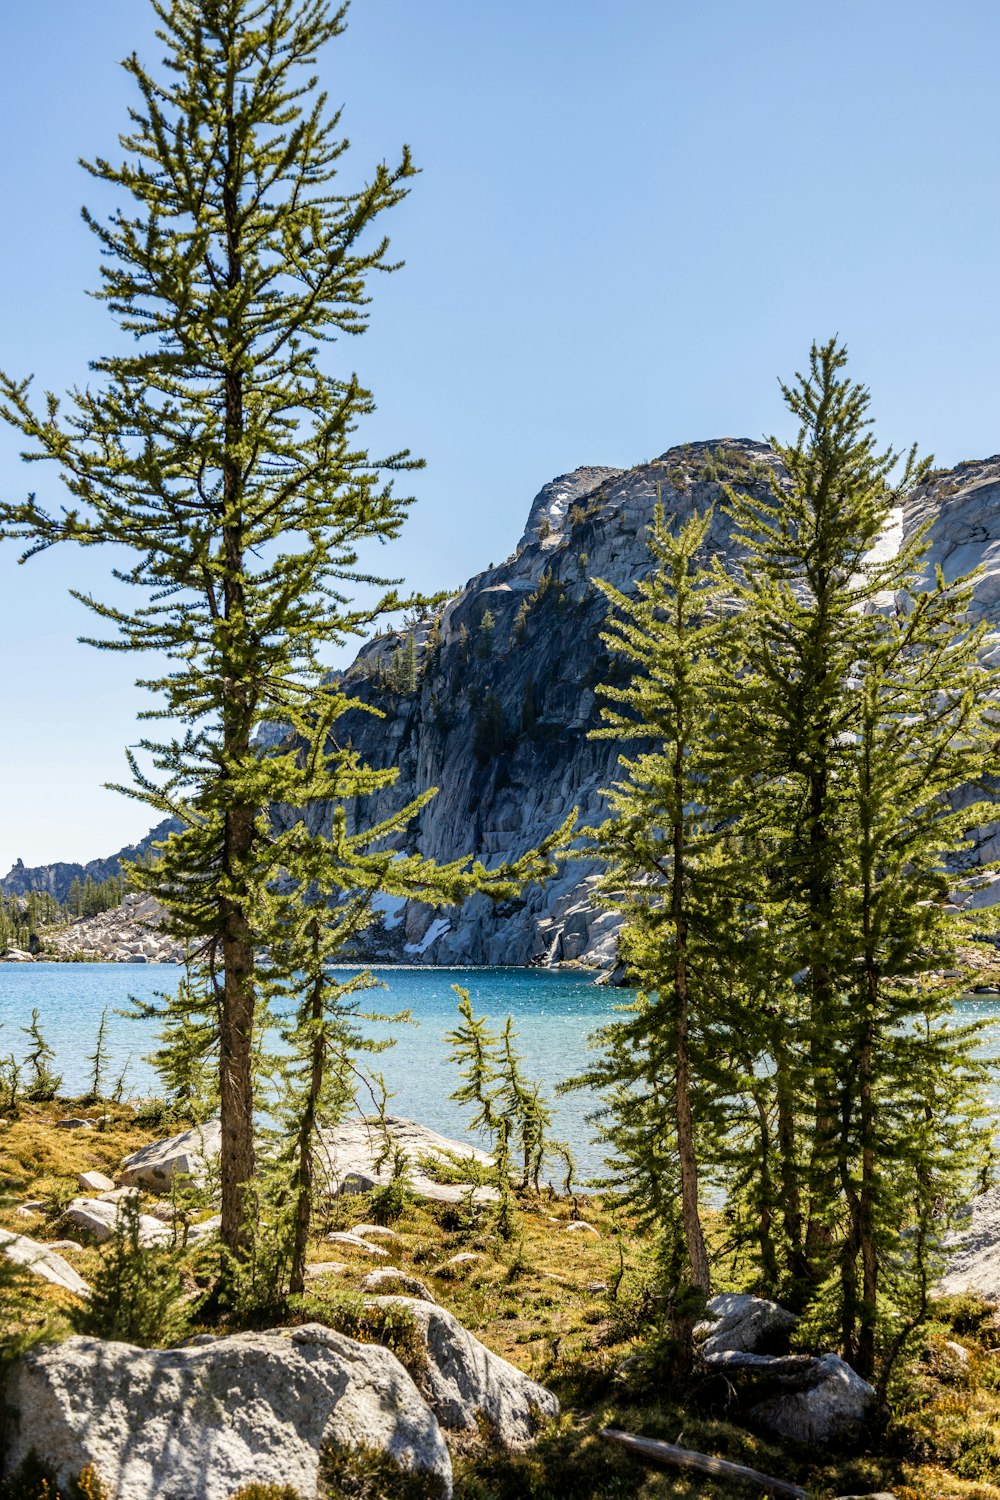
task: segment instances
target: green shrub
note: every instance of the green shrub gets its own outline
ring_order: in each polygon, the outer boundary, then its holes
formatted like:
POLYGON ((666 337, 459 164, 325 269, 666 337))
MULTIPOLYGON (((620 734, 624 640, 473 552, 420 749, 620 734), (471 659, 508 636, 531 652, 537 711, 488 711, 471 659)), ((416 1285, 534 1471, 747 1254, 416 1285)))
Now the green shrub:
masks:
POLYGON ((299 1493, 290 1486, 268 1483, 258 1483, 254 1482, 240 1487, 228 1500, 303 1500, 299 1493))
POLYGON ((177 1251, 160 1246, 143 1246, 140 1242, 140 1212, 137 1198, 131 1195, 120 1200, 115 1232, 104 1255, 102 1265, 93 1280, 93 1295, 70 1314, 76 1332, 146 1347, 169 1346, 183 1337, 187 1329, 187 1313, 182 1303, 184 1289, 177 1251))
POLYGON ((317 1308, 314 1302, 304 1300, 302 1308, 303 1315, 315 1311, 319 1320, 331 1328, 358 1342, 382 1345, 393 1353, 419 1386, 425 1382, 428 1366, 426 1348, 420 1328, 411 1310, 399 1304, 367 1302, 359 1297, 346 1296, 335 1302, 324 1302, 317 1308))
POLYGON ((360 1445, 348 1447, 329 1447, 324 1454, 321 1464, 320 1494, 327 1500, 442 1500, 447 1488, 439 1477, 425 1471, 401 1469, 384 1450, 360 1445))
POLYGON ((85 1466, 78 1479, 67 1487, 60 1488, 53 1470, 43 1463, 32 1453, 19 1468, 17 1472, 0 1481, 0 1500, 110 1500, 110 1492, 90 1465, 85 1466))
POLYGON ((984 1426, 976 1426, 963 1431, 959 1437, 958 1454, 953 1465, 953 1471, 956 1477, 967 1480, 995 1482, 1000 1476, 1000 1444, 994 1429, 984 1426))

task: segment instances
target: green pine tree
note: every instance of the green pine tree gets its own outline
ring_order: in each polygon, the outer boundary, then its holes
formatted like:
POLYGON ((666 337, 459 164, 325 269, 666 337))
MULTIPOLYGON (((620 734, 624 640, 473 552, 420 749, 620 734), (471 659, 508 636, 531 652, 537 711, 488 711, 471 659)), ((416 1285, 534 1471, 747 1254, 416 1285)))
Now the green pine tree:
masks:
POLYGON ((602 884, 601 904, 624 914, 621 954, 643 992, 626 1017, 603 1028, 604 1055, 586 1077, 607 1094, 607 1135, 620 1175, 660 1229, 680 1228, 689 1284, 705 1298, 711 1279, 701 1215, 701 1164, 697 1132, 708 1127, 705 1057, 713 1011, 707 923, 719 838, 712 802, 714 779, 712 759, 718 654, 726 624, 720 606, 721 581, 701 563, 711 517, 696 515, 672 531, 658 502, 648 544, 656 567, 630 598, 601 580, 595 582, 612 606, 604 641, 632 667, 631 681, 604 689, 603 725, 595 736, 641 743, 634 757, 620 758, 620 778, 609 793, 611 816, 596 833, 597 847, 608 864, 602 884), (680 1202, 679 1221, 662 1211, 677 1195, 680 1202))
POLYGON ((912 536, 897 550, 882 546, 893 508, 926 467, 875 445, 866 390, 845 376, 846 352, 834 342, 811 350, 809 370, 784 395, 801 428, 793 444, 773 444, 783 468, 768 480, 769 495, 729 491, 729 507, 746 560, 734 593, 740 652, 719 700, 727 769, 719 806, 749 857, 730 864, 730 916, 737 915, 730 950, 769 1002, 748 1011, 743 1091, 746 1184, 782 1203, 783 1290, 813 1313, 865 1375, 875 1368, 878 1341, 902 1307, 924 1306, 935 1235, 929 1204, 951 1199, 966 1167, 975 1169, 980 1068, 973 1058, 974 1034, 950 1021, 950 992, 924 977, 947 961, 944 863, 981 815, 975 807, 954 813, 948 795, 979 777, 989 743, 984 674, 977 661, 982 631, 968 627, 969 581, 923 580, 924 536, 912 536), (758 928, 747 943, 749 911, 757 912, 758 928), (758 895, 745 889, 750 871, 758 895))
MULTIPOLYGON (((408 150, 356 188, 338 179, 347 143, 314 80, 315 56, 344 30, 346 9, 313 0, 155 0, 166 67, 155 76, 133 55, 124 63, 140 94, 118 163, 99 157, 88 170, 119 197, 110 219, 84 215, 102 250, 102 298, 134 347, 93 362, 93 384, 36 405, 28 381, 0 377, 0 414, 25 438, 32 458, 54 462, 70 499, 62 510, 30 499, 0 506, 0 534, 27 542, 27 557, 61 541, 126 548, 123 581, 138 591, 134 606, 83 598, 110 633, 94 643, 110 650, 155 651, 170 665, 148 685, 169 732, 141 745, 155 769, 147 775, 132 756, 129 794, 182 823, 142 882, 167 907, 172 931, 202 957, 207 1012, 218 1029, 222 1238, 236 1259, 249 1253, 252 1220, 246 1190, 254 1175, 255 1062, 266 1017, 261 1006, 261 952, 282 939, 275 888, 373 895, 392 860, 371 854, 385 828, 321 837, 312 818, 276 834, 269 813, 275 803, 302 810, 362 799, 393 782, 394 770, 372 772, 330 739, 335 722, 353 703, 325 674, 323 655, 403 602, 390 591, 371 606, 351 607, 343 591, 353 582, 379 583, 358 572, 358 548, 397 535, 409 504, 392 490, 392 476, 413 465, 405 452, 371 459, 355 433, 374 401, 348 368, 330 374, 319 349, 366 328, 369 278, 394 267, 376 225, 405 196, 413 169, 408 150), (277 745, 257 732, 274 722, 287 726, 289 738, 277 745)), ((502 873, 458 865, 442 873, 400 862, 394 884, 457 901, 478 887, 502 892, 549 869, 546 850, 502 873)))

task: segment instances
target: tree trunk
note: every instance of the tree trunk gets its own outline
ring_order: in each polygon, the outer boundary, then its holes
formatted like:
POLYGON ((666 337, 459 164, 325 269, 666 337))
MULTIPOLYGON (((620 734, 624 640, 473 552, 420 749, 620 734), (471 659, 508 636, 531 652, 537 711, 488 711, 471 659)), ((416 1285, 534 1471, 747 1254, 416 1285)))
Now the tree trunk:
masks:
POLYGON ((302 1294, 305 1289, 305 1270, 314 1190, 313 1147, 318 1111, 323 1088, 325 1067, 325 1046, 321 1023, 324 1015, 323 996, 324 979, 319 952, 319 924, 313 920, 313 950, 317 966, 313 981, 309 1012, 313 1027, 311 1049, 309 1086, 298 1134, 296 1173, 293 1188, 295 1195, 295 1213, 289 1290, 292 1295, 302 1294))
POLYGON ((878 1298, 878 1266, 875 1239, 875 1192, 876 1186, 873 1072, 874 1017, 878 991, 878 978, 873 964, 868 971, 868 1010, 860 1049, 859 1072, 861 1154, 861 1181, 858 1232, 862 1266, 862 1294, 860 1312, 860 1328, 856 1370, 866 1379, 870 1378, 875 1366, 875 1347, 878 1298))
POLYGON ((698 1173, 690 1092, 689 1029, 689 996, 687 962, 687 924, 684 903, 683 882, 685 865, 684 788, 683 748, 678 741, 674 763, 675 802, 673 831, 672 912, 675 934, 674 992, 676 1015, 676 1091, 675 1112, 681 1185, 682 1217, 692 1285, 707 1297, 710 1292, 710 1270, 700 1217, 698 1173))
POLYGON ((789 1272, 795 1285, 804 1287, 809 1280, 807 1259, 805 1255, 795 1120, 794 1085, 790 1072, 787 1052, 780 1037, 776 1037, 774 1046, 777 1117, 777 1136, 779 1155, 779 1174, 782 1197, 782 1222, 788 1244, 787 1255, 789 1272))
MULTIPOLYGON (((220 1038, 221 1138, 220 1149, 222 1239, 229 1251, 241 1259, 248 1254, 251 1236, 244 1190, 255 1174, 252 1060, 256 994, 254 937, 248 921, 249 869, 257 808, 240 798, 238 791, 225 799, 222 862, 225 887, 220 904, 224 983, 220 1038)), ((224 381, 225 449, 223 456, 223 614, 221 647, 223 683, 221 791, 251 760, 252 717, 244 651, 246 633, 243 530, 243 474, 240 453, 244 432, 244 383, 238 319, 230 317, 224 381)), ((227 128, 227 159, 223 198, 227 247, 227 286, 232 292, 243 279, 239 239, 238 143, 232 95, 227 128)))
POLYGON ((838 1103, 829 1041, 834 1033, 833 990, 828 951, 832 910, 832 887, 827 868, 828 774, 825 758, 818 757, 810 773, 809 814, 809 870, 807 878, 807 899, 809 904, 811 1013, 809 1025, 811 1062, 814 1093, 814 1126, 809 1175, 810 1198, 805 1247, 808 1274, 814 1282, 823 1279, 834 1238, 828 1217, 837 1200, 838 1103))

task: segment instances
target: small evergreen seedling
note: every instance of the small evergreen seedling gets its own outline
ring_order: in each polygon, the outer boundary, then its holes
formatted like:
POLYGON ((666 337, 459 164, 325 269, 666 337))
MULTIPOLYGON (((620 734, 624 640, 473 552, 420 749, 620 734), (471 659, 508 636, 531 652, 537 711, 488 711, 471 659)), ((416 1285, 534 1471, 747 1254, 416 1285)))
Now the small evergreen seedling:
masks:
POLYGON ((24 1060, 25 1067, 29 1070, 24 1090, 24 1097, 33 1102, 49 1102, 55 1099, 62 1082, 62 1076, 56 1073, 52 1066, 55 1054, 41 1031, 38 1008, 32 1010, 31 1023, 21 1031, 28 1037, 32 1045, 24 1060))
POLYGON ((99 1270, 92 1280, 92 1296, 70 1315, 78 1333, 129 1343, 145 1348, 170 1346, 183 1337, 189 1320, 182 1302, 184 1287, 177 1252, 166 1247, 142 1245, 138 1197, 130 1193, 120 1201, 115 1229, 99 1270))

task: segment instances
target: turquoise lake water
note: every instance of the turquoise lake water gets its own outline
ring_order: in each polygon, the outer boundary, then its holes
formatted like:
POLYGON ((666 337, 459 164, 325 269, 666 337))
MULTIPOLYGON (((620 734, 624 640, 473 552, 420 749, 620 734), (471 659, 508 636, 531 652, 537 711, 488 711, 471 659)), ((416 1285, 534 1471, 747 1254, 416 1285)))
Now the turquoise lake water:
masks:
MULTIPOLYGON (((393 1094, 389 1109, 452 1136, 465 1133, 465 1114, 447 1097, 459 1084, 443 1038, 458 1018, 453 983, 469 988, 476 1014, 486 1013, 501 1026, 508 1013, 513 1016, 528 1076, 541 1082, 553 1105, 555 1134, 572 1144, 583 1177, 601 1171, 601 1156, 585 1118, 595 1100, 578 1093, 555 1099, 555 1086, 588 1064, 588 1037, 629 995, 599 987, 588 978, 565 972, 506 968, 465 970, 416 967, 377 971, 387 989, 375 989, 360 998, 380 1013, 412 1010, 414 1025, 370 1027, 374 1035, 397 1037, 396 1046, 374 1058, 393 1094)), ((116 1014, 133 995, 144 1000, 176 987, 182 971, 171 965, 0 964, 0 1054, 22 1056, 28 1040, 20 1033, 37 1007, 45 1036, 54 1050, 65 1094, 82 1093, 88 1076, 86 1057, 93 1049, 101 1009, 108 1007, 109 1074, 112 1078, 127 1065, 127 1091, 137 1096, 157 1092, 156 1075, 144 1058, 155 1046, 156 1023, 132 1020, 116 1014)))
MULTIPOLYGON (((589 978, 568 972, 504 968, 471 970, 401 967, 377 971, 387 989, 374 989, 361 999, 380 1012, 411 1010, 414 1024, 395 1027, 371 1026, 374 1036, 396 1036, 396 1045, 375 1059, 393 1095, 389 1109, 452 1136, 465 1134, 466 1115, 447 1097, 459 1083, 443 1037, 457 1021, 454 983, 469 988, 476 1014, 488 1014, 496 1030, 510 1013, 516 1026, 527 1075, 541 1082, 554 1110, 554 1133, 572 1144, 583 1179, 601 1172, 601 1150, 586 1119, 596 1101, 582 1092, 555 1098, 556 1084, 582 1070, 589 1060, 588 1038, 631 993, 598 987, 589 978)), ((157 1092, 156 1075, 144 1058, 155 1046, 156 1023, 131 1020, 116 1014, 133 995, 145 1000, 176 987, 182 971, 171 965, 0 964, 0 1055, 23 1055, 27 1040, 21 1032, 36 1007, 68 1095, 82 1093, 88 1076, 86 1056, 92 1052, 101 1009, 108 1007, 109 1076, 114 1077, 127 1065, 127 1093, 142 1095, 157 1092)), ((982 1046, 985 1054, 1000 1057, 1000 996, 971 996, 956 1004, 956 1021, 990 1021, 982 1046)), ((992 1090, 1000 1114, 1000 1085, 992 1090)))

